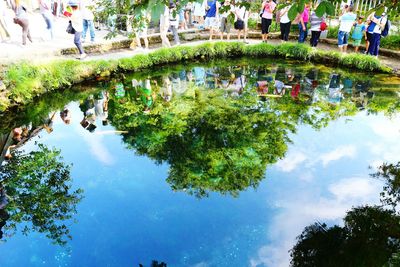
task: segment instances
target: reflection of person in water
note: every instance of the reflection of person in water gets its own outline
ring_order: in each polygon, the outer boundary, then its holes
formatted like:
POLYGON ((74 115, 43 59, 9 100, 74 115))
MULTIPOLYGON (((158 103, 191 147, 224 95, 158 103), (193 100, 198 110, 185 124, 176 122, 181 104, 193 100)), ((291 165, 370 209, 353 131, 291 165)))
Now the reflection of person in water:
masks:
POLYGON ((63 122, 68 125, 71 123, 71 111, 67 108, 69 107, 64 107, 64 108, 60 113, 60 117, 63 122))
POLYGON ((154 103, 154 101, 156 97, 155 93, 153 93, 151 83, 149 79, 146 79, 140 88, 141 100, 144 106, 144 113, 149 113, 154 103))
POLYGON ((3 236, 3 232, 2 229, 5 225, 7 220, 9 219, 9 215, 5 209, 5 208, 8 203, 6 192, 2 184, 0 182, 0 240, 1 240, 3 236))
POLYGON ((95 96, 94 103, 94 109, 96 118, 100 119, 102 123, 103 127, 104 126, 108 125, 108 92, 100 92, 95 96))
POLYGON ((374 97, 374 93, 369 90, 369 89, 371 85, 370 81, 357 81, 355 85, 355 89, 352 98, 356 105, 359 110, 364 110, 366 107, 368 103, 369 99, 373 98, 374 97))
POLYGON ((92 133, 94 132, 97 127, 95 123, 96 123, 95 107, 94 102, 94 98, 91 94, 82 104, 81 102, 80 108, 83 113, 84 117, 80 123, 82 127, 92 133))
POLYGON ((168 76, 164 76, 161 90, 161 95, 162 97, 166 102, 170 102, 172 98, 172 85, 171 81, 168 76))
POLYGON ((193 69, 193 73, 195 81, 195 85, 198 86, 203 86, 205 83, 205 69, 202 67, 194 67, 193 69))
POLYGON ((330 81, 328 87, 328 101, 331 103, 337 103, 341 102, 343 98, 343 94, 341 90, 342 86, 343 87, 340 83, 340 78, 341 78, 340 74, 332 74, 330 78, 330 81))

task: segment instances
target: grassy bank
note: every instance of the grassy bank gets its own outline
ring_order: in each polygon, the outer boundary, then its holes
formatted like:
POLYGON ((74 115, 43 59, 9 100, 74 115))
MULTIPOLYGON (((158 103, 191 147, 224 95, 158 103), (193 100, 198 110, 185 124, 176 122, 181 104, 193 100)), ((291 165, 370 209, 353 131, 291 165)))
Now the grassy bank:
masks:
POLYGON ((0 98, 0 112, 14 105, 26 104, 42 94, 61 88, 65 88, 83 81, 99 77, 106 77, 118 72, 138 71, 166 64, 192 60, 207 60, 211 59, 246 56, 260 58, 271 58, 275 57, 297 59, 303 61, 308 61, 352 68, 368 71, 383 72, 391 72, 391 69, 384 66, 375 58, 368 56, 352 54, 342 55, 338 52, 315 50, 305 45, 289 43, 279 45, 261 44, 246 46, 242 43, 232 42, 219 42, 215 43, 207 43, 196 46, 181 46, 168 49, 160 49, 145 55, 138 55, 117 60, 102 60, 88 61, 62 60, 44 64, 32 64, 28 62, 21 62, 8 66, 2 75, 2 79, 6 85, 5 97, 0 98))

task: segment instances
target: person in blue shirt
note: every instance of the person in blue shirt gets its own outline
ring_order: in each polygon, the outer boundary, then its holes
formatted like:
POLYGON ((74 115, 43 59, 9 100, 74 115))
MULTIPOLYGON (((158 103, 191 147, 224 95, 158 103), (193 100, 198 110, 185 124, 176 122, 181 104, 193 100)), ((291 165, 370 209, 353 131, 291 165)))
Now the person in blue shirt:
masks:
POLYGON ((206 12, 205 25, 204 23, 205 29, 210 30, 210 39, 211 41, 214 33, 214 31, 218 30, 220 25, 218 19, 219 9, 221 5, 217 0, 210 0, 212 1, 207 1, 206 12))
POLYGON ((363 21, 363 17, 359 15, 358 20, 354 25, 353 33, 352 34, 353 44, 356 53, 358 52, 361 41, 363 37, 366 38, 366 27, 363 21))

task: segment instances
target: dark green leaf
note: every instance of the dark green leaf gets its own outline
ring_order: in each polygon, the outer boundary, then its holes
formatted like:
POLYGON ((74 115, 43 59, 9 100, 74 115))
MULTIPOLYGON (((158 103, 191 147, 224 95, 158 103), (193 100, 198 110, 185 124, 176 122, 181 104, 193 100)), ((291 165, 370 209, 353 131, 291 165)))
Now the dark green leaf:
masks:
POLYGON ((326 10, 326 2, 321 2, 318 6, 316 10, 315 11, 315 12, 318 17, 322 17, 325 14, 326 10))
POLYGON ((293 21, 296 17, 298 13, 297 8, 297 4, 295 4, 289 9, 288 14, 288 16, 291 21, 293 21))

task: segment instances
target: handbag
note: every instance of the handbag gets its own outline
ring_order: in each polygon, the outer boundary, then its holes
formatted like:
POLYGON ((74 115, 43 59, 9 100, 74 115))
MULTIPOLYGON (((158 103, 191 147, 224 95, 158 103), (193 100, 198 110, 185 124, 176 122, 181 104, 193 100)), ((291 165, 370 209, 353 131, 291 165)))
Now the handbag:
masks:
POLYGON ((320 26, 320 30, 323 31, 325 31, 327 28, 328 27, 326 23, 325 22, 321 22, 320 26))
POLYGON ((71 21, 70 20, 69 23, 67 27, 66 32, 69 34, 75 34, 76 31, 75 30, 72 25, 71 21))
POLYGON ((244 28, 244 21, 239 19, 234 23, 234 28, 237 30, 243 30, 244 28))

